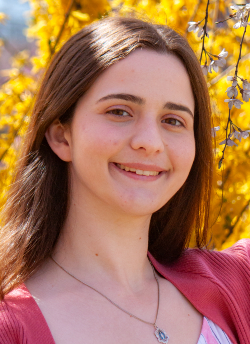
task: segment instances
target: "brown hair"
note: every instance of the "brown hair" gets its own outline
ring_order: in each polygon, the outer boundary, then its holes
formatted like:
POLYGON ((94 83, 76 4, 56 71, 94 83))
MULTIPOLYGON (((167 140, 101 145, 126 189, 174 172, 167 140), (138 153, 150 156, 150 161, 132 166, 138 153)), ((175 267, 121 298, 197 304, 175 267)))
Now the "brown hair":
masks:
POLYGON ((54 57, 45 75, 35 104, 31 121, 24 143, 15 179, 3 215, 4 224, 0 232, 0 298, 29 277, 52 252, 66 218, 68 206, 68 177, 67 164, 58 158, 50 148, 44 136, 47 129, 54 120, 59 118, 62 123, 70 122, 77 102, 105 69, 125 57, 137 48, 144 48, 177 56, 182 62, 188 72, 195 100, 195 113, 194 130, 196 145, 196 156, 188 178, 182 187, 165 206, 152 215, 149 233, 149 250, 159 262, 170 263, 177 259, 189 244, 191 233, 195 230, 197 247, 202 247, 206 242, 212 171, 212 157, 210 111, 209 98, 206 84, 197 58, 185 39, 167 26, 154 25, 132 18, 115 17, 103 19, 84 28, 68 40, 62 48, 54 57))

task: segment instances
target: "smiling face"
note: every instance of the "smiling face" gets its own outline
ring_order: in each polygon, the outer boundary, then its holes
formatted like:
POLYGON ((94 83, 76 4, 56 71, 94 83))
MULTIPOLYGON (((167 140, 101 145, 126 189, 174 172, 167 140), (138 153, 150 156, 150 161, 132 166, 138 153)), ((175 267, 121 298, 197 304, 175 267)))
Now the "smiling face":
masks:
POLYGON ((163 206, 180 188, 187 178, 195 157, 195 143, 193 127, 194 99, 188 75, 183 65, 175 56, 148 50, 136 50, 127 57, 110 67, 98 78, 90 89, 78 102, 70 128, 66 131, 65 136, 69 144, 66 160, 70 162, 70 172, 72 183, 73 199, 75 192, 87 202, 112 207, 112 209, 137 215, 147 215, 151 214, 163 206))

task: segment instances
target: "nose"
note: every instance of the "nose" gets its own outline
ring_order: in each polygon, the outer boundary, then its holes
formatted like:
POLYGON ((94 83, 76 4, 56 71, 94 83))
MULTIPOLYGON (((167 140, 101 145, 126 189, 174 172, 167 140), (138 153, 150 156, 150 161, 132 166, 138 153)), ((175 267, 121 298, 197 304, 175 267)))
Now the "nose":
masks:
POLYGON ((133 135, 131 141, 131 147, 136 150, 141 149, 139 150, 144 150, 147 155, 156 153, 160 153, 164 151, 165 145, 163 141, 161 130, 160 126, 152 116, 145 116, 145 118, 141 118, 137 123, 134 128, 133 135))

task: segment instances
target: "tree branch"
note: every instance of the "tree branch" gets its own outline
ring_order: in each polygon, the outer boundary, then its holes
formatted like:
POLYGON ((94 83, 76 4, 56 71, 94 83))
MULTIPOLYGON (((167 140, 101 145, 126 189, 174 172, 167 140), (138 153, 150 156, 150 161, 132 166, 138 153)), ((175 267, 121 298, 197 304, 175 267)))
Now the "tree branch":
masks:
POLYGON ((202 48, 200 58, 200 62, 201 64, 203 53, 204 51, 206 54, 205 45, 205 38, 207 33, 207 29, 208 15, 208 9, 210 0, 207 1, 206 12, 205 19, 205 23, 203 27, 204 32, 203 37, 202 44, 202 48))
MULTIPOLYGON (((220 168, 224 159, 224 156, 227 145, 227 140, 229 139, 228 130, 228 126, 230 122, 230 134, 231 132, 231 124, 232 124, 230 116, 230 112, 231 110, 229 108, 229 112, 228 119, 226 129, 226 141, 222 152, 222 156, 219 162, 219 163, 218 167, 220 168)), ((237 78, 238 74, 238 69, 239 63, 241 59, 242 49, 244 39, 247 27, 246 25, 241 39, 240 46, 239 54, 238 59, 236 64, 234 77, 237 78)), ((247 23, 249 18, 249 13, 247 17, 247 23)), ((235 98, 234 96, 229 99, 233 99, 235 98)))
POLYGON ((218 166, 219 170, 221 166, 224 159, 224 156, 227 145, 227 141, 229 137, 227 136, 229 136, 228 133, 228 129, 229 125, 231 122, 231 109, 229 109, 229 113, 226 127, 226 142, 223 149, 222 154, 222 156, 219 162, 218 166))
POLYGON ((51 58, 55 52, 55 50, 59 42, 63 32, 66 24, 70 15, 72 9, 75 2, 75 0, 71 0, 71 2, 68 10, 66 14, 65 13, 65 18, 60 30, 59 34, 58 35, 55 43, 52 49, 51 50, 51 58))
MULTIPOLYGON (((237 77, 238 73, 238 69, 239 63, 241 59, 242 48, 243 42, 247 28, 247 25, 244 30, 240 44, 240 48, 239 55, 235 70, 235 77, 237 77)), ((249 18, 249 13, 247 17, 247 23, 249 18)))

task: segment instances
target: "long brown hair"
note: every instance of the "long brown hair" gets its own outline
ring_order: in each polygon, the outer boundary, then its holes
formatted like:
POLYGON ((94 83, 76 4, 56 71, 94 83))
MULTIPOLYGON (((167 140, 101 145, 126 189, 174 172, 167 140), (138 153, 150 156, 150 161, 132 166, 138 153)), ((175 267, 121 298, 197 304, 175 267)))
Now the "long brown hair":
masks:
POLYGON ((179 58, 188 72, 195 100, 195 113, 194 130, 196 146, 196 156, 188 178, 182 187, 166 205, 152 215, 149 233, 149 250, 160 262, 169 263, 177 259, 189 244, 191 233, 195 231, 197 248, 206 244, 212 171, 212 157, 210 111, 209 98, 206 84, 197 58, 185 39, 167 26, 154 25, 132 18, 115 17, 103 19, 84 28, 71 38, 54 57, 45 75, 35 103, 30 125, 24 143, 14 183, 13 182, 5 209, 2 215, 4 224, 0 231, 0 298, 31 276, 45 259, 51 255, 67 215, 68 203, 68 176, 67 163, 59 159, 50 148, 44 136, 47 129, 54 120, 59 118, 62 123, 70 122, 77 102, 106 68, 124 58, 137 48, 149 49, 162 53, 173 54, 179 58))

